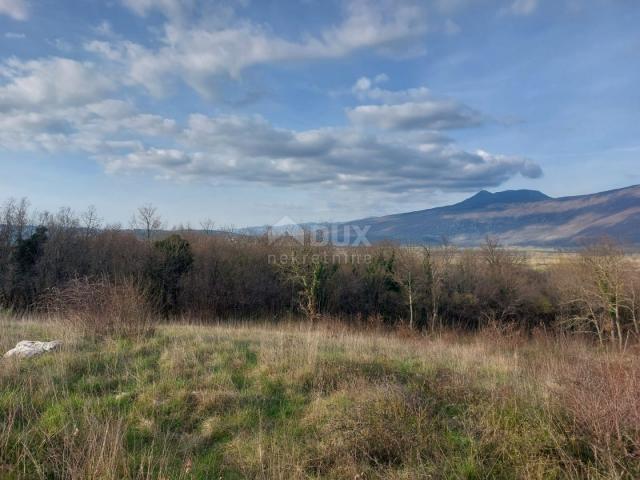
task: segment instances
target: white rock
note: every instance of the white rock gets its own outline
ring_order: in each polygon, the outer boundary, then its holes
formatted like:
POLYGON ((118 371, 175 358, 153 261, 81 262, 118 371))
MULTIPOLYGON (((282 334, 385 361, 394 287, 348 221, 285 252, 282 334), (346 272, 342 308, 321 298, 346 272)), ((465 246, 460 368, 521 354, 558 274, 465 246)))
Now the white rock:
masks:
POLYGON ((28 358, 59 349, 63 345, 61 341, 42 342, 40 341, 21 341, 17 343, 16 347, 4 354, 4 358, 14 357, 21 358, 28 358))

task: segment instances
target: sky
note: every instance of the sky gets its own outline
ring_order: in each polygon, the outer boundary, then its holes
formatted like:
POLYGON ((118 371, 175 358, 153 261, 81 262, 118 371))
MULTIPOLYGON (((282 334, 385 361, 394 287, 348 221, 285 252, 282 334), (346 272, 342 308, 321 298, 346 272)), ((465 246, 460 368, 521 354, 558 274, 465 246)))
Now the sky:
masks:
POLYGON ((111 0, 0 0, 0 199, 28 197, 34 209, 51 211, 65 205, 78 212, 93 204, 106 222, 125 222, 140 204, 153 203, 168 224, 197 224, 208 218, 223 228, 271 224, 286 216, 297 221, 338 221, 422 209, 462 200, 479 190, 536 189, 553 196, 586 194, 640 183, 640 2, 634 0, 111 0))

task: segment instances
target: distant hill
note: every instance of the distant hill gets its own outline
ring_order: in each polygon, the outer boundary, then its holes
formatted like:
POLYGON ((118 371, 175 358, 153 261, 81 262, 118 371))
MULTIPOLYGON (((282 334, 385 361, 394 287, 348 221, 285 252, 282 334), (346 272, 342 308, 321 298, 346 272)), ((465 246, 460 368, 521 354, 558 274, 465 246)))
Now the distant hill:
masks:
POLYGON ((503 204, 529 203, 544 200, 549 200, 552 198, 540 192, 533 190, 509 190, 495 193, 491 193, 485 190, 483 190, 473 196, 457 204, 451 206, 450 208, 456 208, 460 210, 466 209, 483 208, 490 205, 503 204))
POLYGON ((528 190, 515 190, 492 193, 484 190, 465 200, 454 205, 406 213, 362 219, 343 223, 343 225, 371 226, 367 236, 370 241, 393 240, 405 243, 441 243, 444 238, 454 244, 464 246, 479 245, 487 235, 498 238, 503 244, 515 246, 548 247, 573 247, 607 236, 629 245, 640 245, 640 185, 594 194, 570 197, 552 198, 538 191, 528 190))

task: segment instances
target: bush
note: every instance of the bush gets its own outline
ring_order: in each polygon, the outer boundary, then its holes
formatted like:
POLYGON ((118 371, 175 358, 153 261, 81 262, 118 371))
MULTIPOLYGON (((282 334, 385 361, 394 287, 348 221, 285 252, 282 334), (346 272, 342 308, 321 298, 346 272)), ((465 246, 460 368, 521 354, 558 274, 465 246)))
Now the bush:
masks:
POLYGON ((75 328, 81 329, 85 335, 98 337, 113 336, 143 336, 153 333, 154 311, 143 289, 130 280, 119 282, 112 282, 105 279, 93 281, 87 278, 73 279, 63 288, 53 290, 46 298, 46 307, 49 312, 69 323, 75 328))

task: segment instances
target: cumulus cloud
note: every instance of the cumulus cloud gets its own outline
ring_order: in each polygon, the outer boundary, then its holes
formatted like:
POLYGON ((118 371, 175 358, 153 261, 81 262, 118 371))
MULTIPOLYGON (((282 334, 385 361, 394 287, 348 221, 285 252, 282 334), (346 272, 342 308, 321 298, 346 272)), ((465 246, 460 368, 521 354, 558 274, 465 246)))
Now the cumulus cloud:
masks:
POLYGON ((27 2, 24 0, 0 0, 0 15, 6 15, 16 20, 27 20, 29 11, 27 2))
POLYGON ((184 8, 183 2, 165 0, 160 4, 143 0, 127 0, 128 5, 140 14, 159 6, 168 16, 158 48, 150 48, 130 41, 102 42, 88 42, 86 47, 89 51, 102 54, 105 59, 119 63, 126 71, 130 81, 149 89, 153 94, 160 95, 166 90, 167 79, 180 78, 202 95, 211 96, 215 94, 214 79, 220 76, 238 77, 243 70, 255 65, 329 58, 340 58, 362 49, 377 49, 389 47, 421 37, 426 30, 424 10, 419 4, 407 1, 395 2, 391 1, 373 2, 369 0, 352 0, 346 3, 343 21, 333 26, 327 27, 315 35, 309 34, 297 40, 281 37, 262 25, 247 20, 231 19, 227 22, 216 21, 195 23, 175 21, 168 10, 184 8))
POLYGON ((393 91, 380 88, 380 84, 388 82, 390 78, 385 74, 379 74, 374 78, 362 77, 358 79, 352 88, 352 93, 361 101, 372 101, 389 104, 417 101, 432 100, 434 97, 431 91, 425 87, 410 88, 405 90, 393 91))
POLYGON ((393 91, 381 88, 380 85, 389 81, 389 77, 385 74, 379 74, 373 78, 363 77, 359 78, 352 87, 352 93, 361 101, 366 101, 368 100, 385 103, 394 103, 425 100, 432 98, 430 90, 425 87, 412 88, 399 91, 393 91))
POLYGON ((15 107, 3 110, 0 120, 0 148, 16 151, 22 150, 31 151, 61 152, 68 151, 88 153, 92 155, 112 153, 123 153, 129 150, 143 148, 143 141, 152 137, 156 142, 165 137, 170 138, 180 130, 175 121, 161 116, 138 112, 134 105, 126 101, 113 99, 94 99, 87 103, 78 103, 74 100, 65 106, 58 103, 48 103, 34 104, 20 103, 15 107))
POLYGON ((428 89, 421 88, 398 91, 383 90, 379 86, 389 80, 383 73, 372 79, 363 77, 354 85, 354 93, 372 103, 355 107, 347 112, 353 125, 349 127, 316 129, 300 131, 278 128, 261 116, 217 115, 191 114, 184 125, 170 118, 141 111, 130 101, 110 97, 119 92, 116 81, 99 73, 94 64, 55 57, 24 62, 12 58, 0 66, 0 147, 13 150, 42 150, 50 152, 82 152, 102 163, 108 172, 138 171, 169 179, 205 181, 222 178, 280 186, 322 185, 338 189, 365 189, 396 194, 411 191, 475 189, 496 186, 517 174, 534 179, 542 174, 539 166, 525 158, 497 155, 481 151, 469 152, 460 149, 439 131, 478 124, 479 114, 453 101, 434 99, 428 89), (383 102, 409 100, 403 103, 389 104, 383 102), (361 127, 375 126, 374 131, 361 127))
POLYGON ((82 152, 102 163, 108 172, 146 172, 158 177, 179 181, 208 181, 224 179, 281 186, 322 185, 340 190, 367 190, 397 194, 413 191, 426 192, 436 188, 444 190, 474 189, 496 186, 517 174, 532 178, 542 175, 536 164, 524 158, 496 155, 481 151, 467 152, 460 149, 449 139, 438 132, 370 133, 356 127, 315 129, 300 131, 277 128, 261 116, 210 115, 192 114, 184 126, 172 119, 139 111, 131 102, 115 99, 104 99, 77 104, 77 98, 69 98, 70 104, 64 107, 59 105, 60 95, 55 94, 49 102, 35 105, 22 102, 20 107, 8 109, 0 117, 0 147, 12 150, 41 150, 49 152, 82 152))
POLYGON ((356 97, 362 101, 372 101, 377 103, 362 105, 347 110, 347 115, 351 122, 360 126, 396 130, 409 130, 422 129, 441 130, 470 127, 482 124, 485 120, 483 115, 473 109, 454 100, 438 98, 426 87, 414 88, 398 91, 392 91, 383 89, 378 86, 383 81, 387 81, 388 77, 379 76, 373 79, 363 77, 357 80, 352 89, 356 97))
POLYGON ((53 57, 40 60, 21 61, 15 58, 9 60, 0 66, 0 111, 5 111, 12 108, 55 106, 67 106, 81 104, 96 99, 106 92, 115 88, 116 84, 96 68, 94 64, 81 62, 65 58, 53 57))
POLYGON ((277 128, 261 117, 191 115, 186 126, 181 127, 174 120, 138 112, 126 101, 106 100, 101 102, 43 113, 17 112, 0 117, 0 146, 11 149, 83 152, 102 163, 108 172, 145 172, 158 177, 178 181, 210 181, 224 179, 281 186, 322 185, 339 189, 362 189, 396 194, 411 191, 427 192, 433 189, 450 190, 484 188, 498 185, 517 174, 534 179, 543 173, 538 165, 524 158, 461 150, 449 139, 437 133, 403 136, 367 133, 356 128, 328 128, 300 131, 277 128))
POLYGON ((392 105, 364 105, 348 110, 347 115, 354 124, 364 126, 373 126, 378 128, 403 130, 424 129, 440 130, 461 128, 479 125, 483 122, 482 116, 477 112, 454 101, 448 100, 429 100, 420 102, 414 102, 392 105))
POLYGON ((518 173, 531 179, 543 174, 536 164, 523 158, 494 155, 482 151, 474 152, 462 151, 444 137, 435 135, 426 142, 407 143, 404 139, 368 134, 356 129, 319 129, 299 132, 275 127, 261 117, 211 116, 192 115, 180 138, 181 148, 163 149, 152 147, 122 155, 107 155, 100 157, 108 171, 148 171, 162 178, 178 180, 203 180, 224 178, 275 185, 291 185, 318 184, 343 189, 361 188, 387 192, 425 191, 435 188, 446 190, 470 189, 498 185, 518 173))
MULTIPOLYGON (((485 121, 482 114, 452 99, 437 98, 426 86, 396 91, 385 88, 390 79, 384 74, 357 79, 350 92, 361 103, 345 111, 351 125, 347 127, 298 130, 279 128, 261 116, 193 114, 181 121, 140 110, 132 99, 141 87, 155 95, 163 95, 171 82, 181 80, 203 96, 214 96, 216 80, 238 78, 245 69, 257 65, 344 57, 365 48, 374 51, 401 46, 423 36, 427 28, 423 6, 411 0, 352 0, 345 4, 343 18, 333 26, 296 38, 280 36, 267 26, 226 13, 224 19, 201 21, 188 18, 199 0, 122 0, 129 9, 142 17, 156 11, 165 16, 160 35, 140 44, 114 35, 109 23, 103 22, 94 31, 100 36, 84 45, 86 52, 94 54, 94 62, 55 57, 25 61, 13 58, 0 63, 0 148, 15 150, 43 150, 49 152, 80 152, 102 163, 108 172, 146 172, 166 179, 205 181, 224 179, 280 186, 321 185, 341 190, 367 190, 396 195, 440 189, 445 191, 493 187, 518 174, 533 179, 543 174, 539 166, 526 158, 462 150, 441 131, 478 125, 485 121)), ((0 0, 1 6, 18 3, 0 0)))

